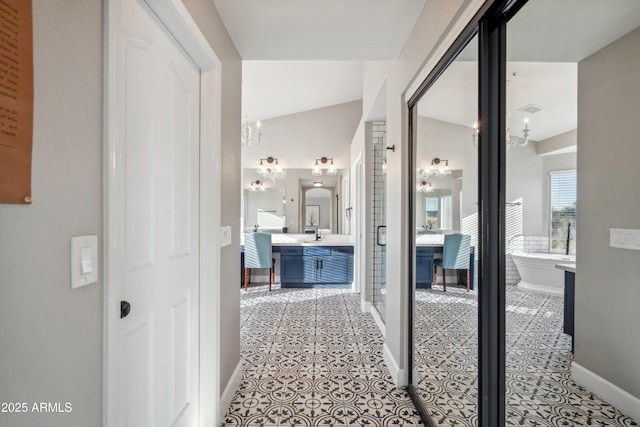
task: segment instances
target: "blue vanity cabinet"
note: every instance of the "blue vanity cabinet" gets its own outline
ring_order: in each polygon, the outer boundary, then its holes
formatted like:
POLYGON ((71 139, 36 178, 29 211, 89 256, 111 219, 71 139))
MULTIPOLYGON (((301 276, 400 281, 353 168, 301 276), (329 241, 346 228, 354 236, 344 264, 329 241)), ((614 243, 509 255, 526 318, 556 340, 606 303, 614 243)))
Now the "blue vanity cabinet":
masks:
POLYGON ((298 246, 293 246, 291 247, 281 247, 280 252, 280 278, 283 285, 290 282, 297 282, 304 281, 305 275, 305 267, 303 261, 302 247, 298 246))
POLYGON ((293 287, 350 287, 353 280, 353 247, 310 246, 296 247, 281 247, 281 284, 282 288, 293 287))
MULTIPOLYGON (((433 281, 434 261, 435 254, 442 254, 443 250, 442 246, 416 246, 416 288, 421 289, 431 289, 433 281)), ((470 283, 471 281, 470 289, 474 289, 474 281, 475 273, 474 268, 475 248, 471 246, 470 253, 470 283)), ((460 278, 462 283, 466 285, 466 275, 462 274, 460 278)))
POLYGON ((440 249, 440 253, 442 252, 442 248, 432 247, 425 246, 425 247, 418 246, 416 249, 416 288, 421 289, 431 289, 433 280, 434 257, 434 253, 436 253, 436 249, 440 249))

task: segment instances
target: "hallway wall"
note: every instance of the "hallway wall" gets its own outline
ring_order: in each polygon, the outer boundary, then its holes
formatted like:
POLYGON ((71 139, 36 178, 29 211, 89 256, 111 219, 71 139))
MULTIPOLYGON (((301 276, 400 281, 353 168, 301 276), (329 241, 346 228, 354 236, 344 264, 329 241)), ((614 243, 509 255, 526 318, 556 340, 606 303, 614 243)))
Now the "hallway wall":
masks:
MULTIPOLYGON (((34 113, 32 191, 32 205, 0 205, 0 402, 71 402, 72 412, 57 414, 0 414, 0 424, 15 427, 42 425, 49 427, 66 426, 101 427, 103 420, 103 281, 71 291, 69 266, 70 236, 97 233, 100 246, 103 241, 102 166, 103 0, 33 0, 35 104, 34 113)), ((224 182, 222 197, 228 204, 222 212, 222 224, 239 228, 240 166, 239 136, 241 62, 212 3, 203 1, 185 1, 186 5, 197 20, 223 64, 222 173, 224 182)), ((218 319, 223 323, 220 366, 222 391, 239 360, 239 302, 233 303, 235 292, 225 292, 226 300, 218 319)), ((220 277, 223 285, 236 291, 239 280, 239 242, 234 240, 232 245, 222 250, 220 277)))
POLYGON ((72 412, 57 415, 35 413, 19 414, 0 413, 0 424, 15 427, 39 425, 56 426, 100 426, 102 422, 102 374, 103 281, 71 291, 69 266, 70 236, 96 233, 102 243, 102 1, 33 0, 34 86, 34 114, 32 188, 33 203, 29 205, 0 205, 0 379, 0 402, 71 402, 72 412))
MULTIPOLYGON (((640 229, 640 198, 637 187, 640 182, 640 170, 637 165, 640 153, 637 137, 637 119, 640 115, 640 88, 635 71, 640 67, 640 27, 581 62, 578 67, 578 199, 577 209, 580 232, 577 238, 576 302, 575 311, 575 362, 634 396, 636 412, 627 414, 640 419, 640 331, 640 312, 637 307, 640 296, 638 281, 640 274, 640 252, 626 249, 610 248, 609 243, 609 228, 640 229)), ((623 413, 626 409, 612 401, 623 413)))

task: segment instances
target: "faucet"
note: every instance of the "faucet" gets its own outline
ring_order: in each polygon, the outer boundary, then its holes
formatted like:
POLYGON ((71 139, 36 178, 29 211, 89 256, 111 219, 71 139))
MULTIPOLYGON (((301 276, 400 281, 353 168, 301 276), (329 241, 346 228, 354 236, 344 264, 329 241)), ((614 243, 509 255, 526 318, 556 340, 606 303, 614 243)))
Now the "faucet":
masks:
POLYGON ((258 232, 259 225, 258 227, 258 225, 254 225, 254 232, 258 232))
POLYGON ((322 236, 321 236, 318 228, 316 228, 315 233, 315 240, 317 241, 321 240, 322 236))

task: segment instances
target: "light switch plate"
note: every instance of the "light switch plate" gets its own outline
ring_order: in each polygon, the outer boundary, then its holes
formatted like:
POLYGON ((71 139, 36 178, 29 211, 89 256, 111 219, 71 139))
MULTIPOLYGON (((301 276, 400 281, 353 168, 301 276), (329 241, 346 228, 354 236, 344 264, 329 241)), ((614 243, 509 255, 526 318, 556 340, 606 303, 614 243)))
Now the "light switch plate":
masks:
POLYGON ((232 241, 232 230, 231 226, 223 226, 222 228, 221 226, 220 241, 220 246, 223 247, 231 245, 232 241))
POLYGON ((98 254, 97 235, 87 235, 85 236, 76 236, 71 238, 71 285, 72 289, 94 283, 98 281, 98 254))
POLYGON ((640 230, 636 229, 626 229, 610 228, 610 247, 635 250, 640 250, 640 230))

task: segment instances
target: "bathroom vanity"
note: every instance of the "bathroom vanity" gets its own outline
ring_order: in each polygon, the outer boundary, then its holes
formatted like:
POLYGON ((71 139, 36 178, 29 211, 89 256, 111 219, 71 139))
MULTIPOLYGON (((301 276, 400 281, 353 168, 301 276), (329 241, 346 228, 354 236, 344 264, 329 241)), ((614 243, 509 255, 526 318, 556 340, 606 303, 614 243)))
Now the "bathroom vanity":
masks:
MULTIPOLYGON (((280 254, 280 282, 282 288, 351 288, 353 280, 353 244, 350 235, 324 235, 318 241, 313 234, 272 234, 272 251, 280 254)), ((243 269, 243 256, 241 261, 243 269)))
MULTIPOLYGON (((444 242, 444 234, 425 234, 417 236, 416 243, 416 276, 415 280, 417 289, 431 289, 433 281, 434 259, 442 257, 444 242)), ((475 250, 473 246, 470 249, 470 289, 474 290, 475 266, 475 250)), ((466 275, 462 274, 460 278, 462 284, 466 285, 466 275)))

